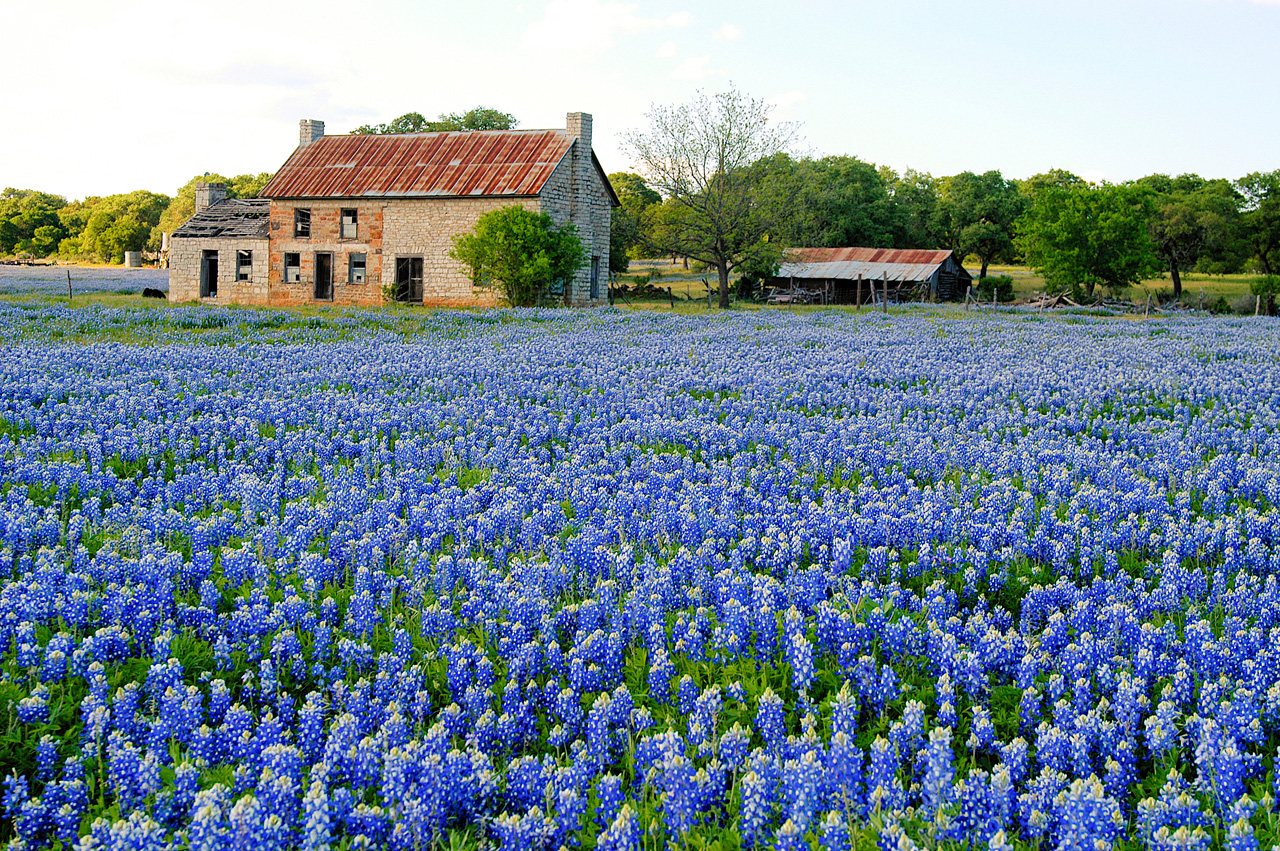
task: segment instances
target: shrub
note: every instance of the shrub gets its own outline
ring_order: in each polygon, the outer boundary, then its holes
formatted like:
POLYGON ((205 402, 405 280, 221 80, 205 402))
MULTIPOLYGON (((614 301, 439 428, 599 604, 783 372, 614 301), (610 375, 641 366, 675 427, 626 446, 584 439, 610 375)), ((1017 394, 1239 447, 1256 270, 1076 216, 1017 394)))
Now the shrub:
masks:
POLYGON ((557 287, 562 287, 586 261, 586 250, 572 225, 557 227, 549 215, 511 206, 489 212, 479 218, 473 233, 455 236, 451 256, 470 268, 476 286, 497 288, 500 299, 510 306, 531 306, 556 300, 557 287))
POLYGON ((977 297, 983 301, 990 301, 995 293, 999 302, 1012 302, 1014 298, 1013 278, 1007 275, 981 277, 977 283, 977 297))

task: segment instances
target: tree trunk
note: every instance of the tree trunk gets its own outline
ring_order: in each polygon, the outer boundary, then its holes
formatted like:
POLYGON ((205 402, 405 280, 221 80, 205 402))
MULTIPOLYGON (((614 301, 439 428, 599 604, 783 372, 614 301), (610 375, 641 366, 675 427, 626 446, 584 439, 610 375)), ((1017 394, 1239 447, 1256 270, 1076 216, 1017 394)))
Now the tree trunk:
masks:
POLYGON ((982 258, 981 269, 979 279, 983 279, 987 277, 988 273, 989 260, 986 256, 982 258))
POLYGON ((729 270, 726 262, 722 261, 717 264, 717 270, 719 289, 719 305, 720 309, 727 309, 730 307, 729 296, 729 270))
POLYGON ((1173 287, 1173 299, 1176 303, 1181 298, 1182 292, 1182 283, 1178 266, 1175 260, 1170 263, 1170 270, 1173 287))

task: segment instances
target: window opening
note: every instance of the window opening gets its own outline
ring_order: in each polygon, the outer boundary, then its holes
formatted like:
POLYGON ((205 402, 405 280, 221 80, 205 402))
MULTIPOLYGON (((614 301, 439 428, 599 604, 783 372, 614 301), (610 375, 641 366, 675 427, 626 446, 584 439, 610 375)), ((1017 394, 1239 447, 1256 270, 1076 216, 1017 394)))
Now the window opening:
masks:
POLYGON ((351 253, 349 256, 349 284, 361 284, 365 283, 366 277, 366 253, 351 253))
POLYGON ((396 262, 396 296, 398 301, 420 303, 423 299, 423 261, 421 257, 397 257, 396 262))
POLYGON ((295 209, 294 236, 297 238, 309 238, 311 235, 311 213, 310 209, 295 209))
POLYGON ((237 281, 249 281, 252 276, 252 251, 237 251, 237 281))
POLYGON ((341 238, 346 239, 355 239, 357 236, 357 209, 341 209, 341 238))
POLYGON ((290 283, 300 281, 300 253, 285 253, 284 258, 284 281, 290 283))

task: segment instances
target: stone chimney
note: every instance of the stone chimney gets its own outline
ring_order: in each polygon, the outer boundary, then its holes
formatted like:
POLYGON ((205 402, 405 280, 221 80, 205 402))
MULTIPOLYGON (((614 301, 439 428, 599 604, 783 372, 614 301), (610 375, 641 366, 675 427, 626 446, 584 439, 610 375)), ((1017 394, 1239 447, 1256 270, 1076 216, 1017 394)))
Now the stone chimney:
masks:
POLYGON ((199 213, 227 198, 227 191, 224 183, 196 182, 195 187, 195 213, 199 213))
POLYGON ((311 119, 304 119, 300 121, 300 127, 299 146, 303 147, 324 136, 324 122, 319 120, 311 119))
POLYGON ((575 112, 566 114, 566 131, 568 136, 573 139, 577 139, 581 141, 579 149, 584 155, 589 153, 592 149, 592 117, 590 113, 575 112))

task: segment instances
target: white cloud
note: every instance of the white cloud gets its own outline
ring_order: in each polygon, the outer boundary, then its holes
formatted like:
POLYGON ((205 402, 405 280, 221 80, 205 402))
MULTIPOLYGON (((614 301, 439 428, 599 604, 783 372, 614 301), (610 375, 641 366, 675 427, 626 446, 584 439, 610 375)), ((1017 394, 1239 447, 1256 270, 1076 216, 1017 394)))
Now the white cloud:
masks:
POLYGON ((787 113, 795 106, 807 101, 808 97, 805 92, 798 90, 793 90, 783 93, 777 94, 767 99, 769 104, 773 106, 778 113, 787 113))
POLYGON ((677 13, 664 18, 648 18, 637 14, 637 4, 619 2, 615 0, 552 0, 547 5, 543 19, 528 26, 522 37, 522 44, 526 47, 541 49, 553 45, 562 51, 566 46, 579 52, 600 53, 614 47, 617 37, 642 34, 667 27, 679 27, 687 25, 691 17, 688 12, 677 13))
POLYGON ((730 23, 725 23, 719 29, 715 30, 712 34, 713 39, 720 41, 729 41, 736 40, 743 35, 743 30, 739 27, 730 23))
POLYGON ((711 58, 708 54, 700 57, 690 57, 679 64, 671 73, 672 78, 693 81, 701 81, 711 77, 726 75, 726 70, 711 68, 711 58))
POLYGON ((662 43, 659 47, 656 54, 657 58, 665 59, 674 58, 678 52, 675 42, 669 40, 662 43))

